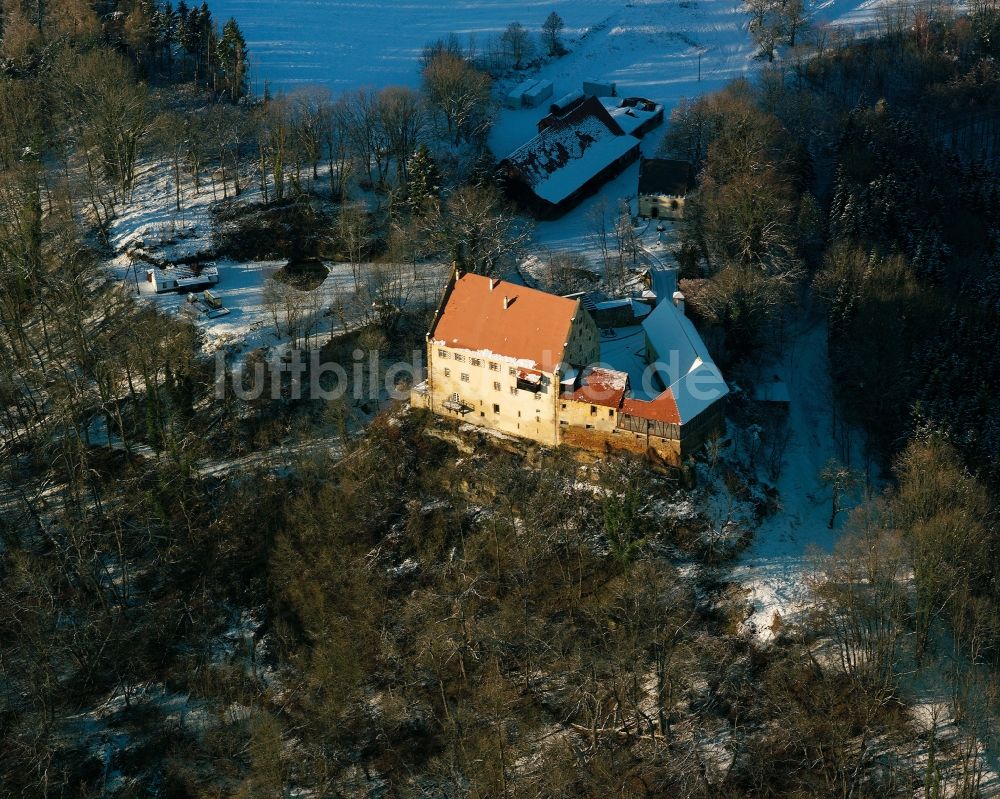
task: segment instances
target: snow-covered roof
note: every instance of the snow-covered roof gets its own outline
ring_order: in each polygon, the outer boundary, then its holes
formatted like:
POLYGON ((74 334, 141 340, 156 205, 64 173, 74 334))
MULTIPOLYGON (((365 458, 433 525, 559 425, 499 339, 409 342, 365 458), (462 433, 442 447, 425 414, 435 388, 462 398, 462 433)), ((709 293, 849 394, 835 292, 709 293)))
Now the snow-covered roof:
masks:
POLYGON ((618 298, 595 303, 594 308, 598 311, 605 311, 630 307, 634 319, 641 319, 651 312, 650 306, 633 298, 618 298))
POLYGON ((688 422, 728 393, 728 387, 694 326, 681 310, 669 302, 662 302, 641 322, 647 343, 647 356, 657 376, 676 403, 677 413, 681 423, 688 422))
POLYGON ((663 105, 641 98, 602 97, 600 99, 614 120, 618 123, 625 133, 631 134, 642 125, 663 112, 663 105))
POLYGON ((516 150, 504 161, 542 199, 554 204, 562 202, 603 170, 638 146, 637 140, 626 134, 597 98, 590 98, 564 116, 557 118, 537 135, 516 150))
POLYGON ((568 388, 564 386, 560 398, 578 402, 618 409, 621 404, 628 385, 628 373, 599 366, 589 366, 581 372, 568 388))

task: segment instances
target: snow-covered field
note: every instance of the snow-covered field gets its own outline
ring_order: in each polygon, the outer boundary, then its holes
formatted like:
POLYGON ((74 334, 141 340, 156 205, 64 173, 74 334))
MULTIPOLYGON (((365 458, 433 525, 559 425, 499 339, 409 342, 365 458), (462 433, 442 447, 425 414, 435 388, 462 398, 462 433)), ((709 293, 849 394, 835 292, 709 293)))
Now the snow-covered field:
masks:
MULTIPOLYGON (((735 0, 436 0, 213 0, 210 5, 217 20, 236 17, 250 45, 254 88, 260 90, 266 82, 279 91, 310 84, 325 85, 335 91, 363 86, 418 85, 417 62, 424 44, 454 32, 464 46, 480 46, 501 33, 510 22, 517 21, 536 32, 550 11, 556 11, 566 22, 564 37, 573 51, 582 35, 603 46, 590 48, 590 59, 596 70, 610 67, 610 78, 666 98, 675 88, 697 77, 697 50, 704 47, 703 76, 710 81, 722 80, 735 68, 740 70, 747 45, 744 19, 735 0)), ((819 18, 866 29, 878 23, 885 0, 822 0, 813 6, 819 18)))
POLYGON ((623 0, 334 0, 215 0, 210 4, 214 15, 221 21, 233 15, 239 22, 249 43, 255 88, 261 88, 266 80, 274 89, 287 90, 301 85, 323 84, 335 91, 363 86, 418 85, 420 79, 417 63, 424 44, 453 33, 458 36, 463 46, 484 44, 490 38, 498 35, 514 20, 537 31, 550 11, 556 11, 565 20, 567 37, 573 38, 625 5, 623 0))

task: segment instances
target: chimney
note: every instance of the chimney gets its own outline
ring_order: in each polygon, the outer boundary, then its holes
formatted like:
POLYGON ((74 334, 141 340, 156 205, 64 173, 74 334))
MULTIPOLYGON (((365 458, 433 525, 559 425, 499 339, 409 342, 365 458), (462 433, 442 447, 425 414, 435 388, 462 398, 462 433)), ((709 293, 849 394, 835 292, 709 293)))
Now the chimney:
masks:
POLYGON ((497 279, 493 278, 489 278, 489 286, 491 293, 499 282, 497 279))
POLYGON ((673 293, 673 304, 682 314, 685 313, 685 295, 680 291, 678 290, 673 293))
POLYGON ((503 306, 504 310, 508 309, 510 305, 510 298, 506 296, 504 296, 503 301, 503 306))

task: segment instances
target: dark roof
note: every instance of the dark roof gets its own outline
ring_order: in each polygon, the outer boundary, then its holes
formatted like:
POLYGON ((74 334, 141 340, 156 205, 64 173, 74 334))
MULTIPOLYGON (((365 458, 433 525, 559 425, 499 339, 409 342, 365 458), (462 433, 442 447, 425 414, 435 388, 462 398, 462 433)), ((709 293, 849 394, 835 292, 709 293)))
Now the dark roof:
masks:
POLYGON ((676 196, 684 196, 694 185, 692 166, 684 161, 657 158, 641 160, 638 191, 639 195, 655 195, 660 194, 676 196))

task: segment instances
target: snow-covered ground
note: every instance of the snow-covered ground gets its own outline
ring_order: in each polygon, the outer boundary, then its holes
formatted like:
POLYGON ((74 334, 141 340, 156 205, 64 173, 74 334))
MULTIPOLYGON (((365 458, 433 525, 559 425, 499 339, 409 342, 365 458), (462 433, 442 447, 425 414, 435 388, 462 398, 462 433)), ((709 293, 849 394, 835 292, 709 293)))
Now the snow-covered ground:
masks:
MULTIPOLYGON (((211 206, 222 197, 221 189, 206 178, 197 191, 186 174, 182 179, 180 212, 176 205, 172 169, 166 164, 150 161, 140 166, 135 194, 131 202, 119 210, 109 227, 108 238, 113 254, 107 264, 110 274, 124 286, 167 312, 190 315, 205 336, 205 349, 210 352, 224 347, 232 353, 246 352, 261 347, 279 347, 288 341, 283 309, 277 308, 278 325, 276 330, 274 302, 269 304, 266 289, 270 276, 285 266, 285 261, 237 261, 214 258, 220 281, 209 289, 229 312, 225 315, 209 319, 203 306, 189 303, 189 295, 172 292, 157 294, 145 277, 150 264, 133 257, 138 250, 160 260, 174 262, 203 255, 209 258, 212 248, 211 206)), ((300 310, 308 317, 297 321, 300 332, 308 328, 310 335, 321 335, 345 324, 355 324, 362 309, 356 299, 372 266, 329 261, 327 279, 300 301, 300 310)), ((396 297, 398 301, 435 302, 447 270, 442 266, 421 269, 415 280, 407 269, 397 276, 401 286, 396 297)), ((240 202, 252 203, 260 200, 255 182, 240 195, 240 202)))
MULTIPOLYGON (((321 84, 335 91, 363 86, 418 85, 420 48, 429 41, 454 32, 463 44, 483 43, 516 19, 536 32, 550 10, 561 14, 567 25, 563 38, 570 53, 510 82, 533 76, 553 80, 555 98, 577 88, 585 77, 617 81, 620 95, 641 95, 664 105, 667 116, 678 101, 712 91, 735 77, 753 74, 760 64, 746 28, 747 15, 736 0, 466 0, 350 0, 213 0, 212 9, 217 18, 237 17, 249 41, 254 67, 254 86, 288 90, 307 84, 321 84)), ((793 332, 784 360, 772 367, 790 389, 792 439, 779 486, 782 510, 764 523, 736 575, 751 588, 756 610, 753 621, 763 631, 775 614, 792 612, 805 596, 804 574, 809 546, 830 549, 839 533, 827 527, 830 499, 817 474, 834 453, 829 430, 830 401, 824 326, 812 322, 793 332)), ((227 317, 200 323, 218 344, 243 339, 252 347, 275 342, 262 292, 266 275, 279 264, 222 262, 218 293, 232 313, 227 317)), ((171 209, 168 173, 139 182, 145 192, 112 228, 112 245, 121 252, 131 238, 181 226, 183 241, 196 241, 207 235, 210 190, 191 200, 179 221, 171 209)), ((593 218, 603 207, 610 218, 621 200, 635 198, 639 166, 634 165, 560 220, 538 223, 533 237, 536 250, 566 250, 596 256, 593 218)), ((806 0, 816 19, 856 31, 877 29, 893 0, 806 0)), ((533 135, 545 108, 501 111, 490 137, 491 150, 502 158, 533 135)), ((334 296, 344 290, 349 271, 337 264, 319 291, 334 296)), ((655 153, 665 127, 648 133, 641 146, 646 155, 655 153)), ((124 280, 128 260, 119 256, 114 265, 124 280)), ((165 305, 179 305, 183 300, 169 295, 155 300, 165 305)))
POLYGON ((275 90, 289 90, 301 85, 322 84, 336 91, 364 86, 419 85, 418 60, 425 44, 454 33, 464 47, 482 46, 514 20, 537 32, 547 15, 554 10, 565 20, 567 38, 575 37, 624 5, 623 0, 406 0, 215 0, 210 4, 214 15, 221 21, 233 15, 238 20, 250 46, 253 81, 258 90, 267 81, 275 90))
POLYGON ((767 366, 762 375, 766 379, 776 376, 787 386, 790 398, 788 424, 791 436, 785 453, 784 464, 777 482, 779 511, 765 519, 755 533, 752 546, 744 553, 733 576, 748 589, 754 612, 749 622, 760 637, 769 639, 775 614, 786 619, 803 608, 809 592, 806 577, 810 570, 810 551, 831 551, 838 538, 847 513, 839 513, 832 529, 828 526, 831 510, 831 489, 822 482, 820 473, 831 459, 841 460, 832 431, 832 393, 827 354, 826 325, 822 319, 811 319, 804 314, 793 322, 783 356, 767 366))
MULTIPOLYGON (((438 0, 294 0, 216 0, 210 5, 220 21, 234 15, 243 27, 251 52, 254 88, 260 92, 266 82, 272 89, 289 91, 304 85, 322 85, 334 92, 366 86, 420 85, 419 60, 424 44, 454 32, 464 46, 482 46, 514 20, 536 33, 550 10, 559 13, 567 25, 562 37, 570 54, 547 62, 538 70, 510 78, 510 84, 531 76, 553 80, 555 99, 579 87, 585 77, 617 81, 620 95, 640 95, 664 104, 667 117, 679 100, 713 91, 731 79, 750 74, 761 64, 747 30, 747 16, 738 0, 460 0, 451 3, 438 0)), ((539 223, 535 239, 539 246, 580 251, 589 249, 590 218, 600 204, 613 210, 621 199, 635 196, 639 166, 633 165, 600 192, 558 221, 539 223)), ((815 20, 850 30, 867 31, 881 25, 893 0, 806 0, 815 20)), ((535 109, 501 111, 490 137, 491 150, 501 159, 534 134, 536 121, 547 111, 545 104, 535 109)), ((642 143, 646 156, 656 151, 664 128, 652 131, 642 143)))
MULTIPOLYGON (((289 90, 302 85, 324 85, 336 91, 364 86, 417 85, 420 79, 417 66, 424 44, 454 33, 462 45, 482 48, 489 39, 497 36, 514 20, 536 33, 551 10, 565 20, 564 41, 574 51, 582 35, 607 44, 607 53, 593 47, 589 60, 597 72, 610 65, 609 77, 656 96, 668 97, 673 88, 697 77, 697 48, 708 48, 703 61, 703 75, 710 81, 723 80, 733 68, 740 69, 746 47, 745 18, 734 0, 282 0, 214 0, 209 4, 219 22, 234 16, 239 22, 251 49, 252 83, 260 91, 266 81, 275 90, 289 90)), ((886 0, 823 0, 813 6, 819 18, 862 29, 879 24, 886 0)))

